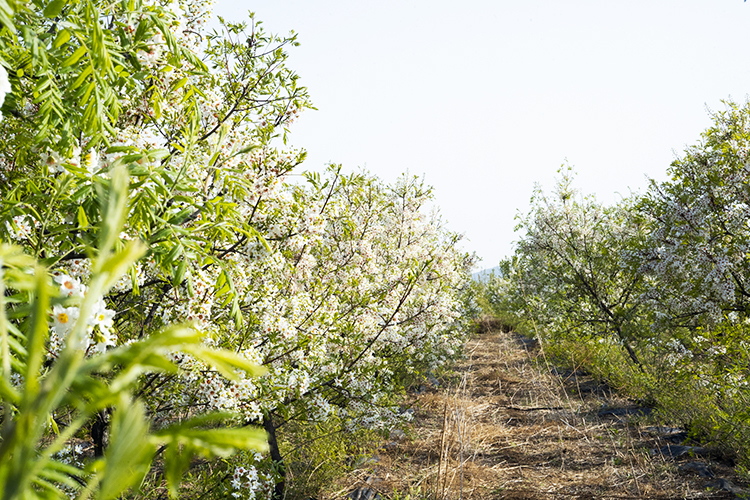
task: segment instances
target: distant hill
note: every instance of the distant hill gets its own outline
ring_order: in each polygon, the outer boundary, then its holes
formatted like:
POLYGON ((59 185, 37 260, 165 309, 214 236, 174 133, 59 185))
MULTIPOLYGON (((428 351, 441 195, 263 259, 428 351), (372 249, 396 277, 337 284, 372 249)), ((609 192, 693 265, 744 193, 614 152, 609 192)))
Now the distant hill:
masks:
POLYGON ((495 266, 495 267, 487 269, 482 270, 472 274, 472 279, 482 282, 486 281, 493 272, 496 275, 501 275, 500 266, 495 266))

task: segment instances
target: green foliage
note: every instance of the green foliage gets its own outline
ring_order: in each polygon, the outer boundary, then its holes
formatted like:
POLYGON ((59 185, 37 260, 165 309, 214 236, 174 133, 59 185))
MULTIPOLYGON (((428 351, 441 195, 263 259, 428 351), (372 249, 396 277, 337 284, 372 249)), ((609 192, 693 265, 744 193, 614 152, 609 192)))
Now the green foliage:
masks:
POLYGON ((126 491, 139 485, 150 468, 156 446, 166 446, 167 479, 174 494, 181 479, 180 473, 193 455, 225 456, 239 449, 266 447, 264 432, 252 428, 218 429, 205 428, 222 422, 228 415, 210 415, 189 421, 176 423, 156 432, 152 431, 142 403, 132 397, 139 375, 162 371, 176 372, 178 368, 170 360, 168 349, 183 350, 222 370, 247 369, 258 372, 233 353, 201 347, 201 336, 189 328, 174 327, 140 341, 87 358, 79 347, 86 329, 86 319, 96 303, 146 249, 134 242, 119 251, 115 251, 113 234, 118 234, 126 210, 127 178, 124 167, 112 171, 110 190, 102 193, 105 220, 88 293, 80 305, 81 313, 57 362, 48 367, 44 362, 50 305, 55 299, 47 269, 37 264, 17 247, 4 245, 0 249, 2 280, 0 299, 0 334, 2 338, 2 388, 3 404, 0 452, 0 482, 3 486, 3 498, 34 498, 63 493, 62 487, 75 488, 86 485, 79 497, 117 498, 126 491), (112 408, 110 443, 103 457, 82 468, 58 461, 53 457, 95 414, 112 408), (54 416, 64 408, 70 408, 69 421, 60 433, 54 416), (14 373, 21 373, 21 383, 14 382, 14 373))
POLYGON ((377 446, 381 438, 376 432, 365 430, 347 430, 340 422, 330 421, 321 423, 292 423, 292 429, 286 430, 286 439, 281 448, 287 464, 286 471, 291 486, 288 494, 290 498, 317 498, 324 492, 331 490, 336 481, 369 459, 369 453, 377 446))
POLYGON ((14 153, 20 167, 38 143, 52 143, 58 151, 69 151, 81 134, 89 138, 87 147, 94 147, 103 142, 108 143, 122 112, 121 96, 141 92, 148 84, 143 66, 139 63, 138 52, 146 46, 149 38, 158 32, 172 49, 170 64, 177 66, 188 64, 200 69, 204 66, 192 53, 179 47, 168 28, 169 16, 161 8, 141 2, 99 3, 87 1, 69 3, 61 0, 25 4, 16 11, 14 21, 19 31, 4 30, 0 37, 4 60, 10 67, 11 84, 19 90, 5 103, 4 109, 13 115, 5 127, 32 140, 14 153), (17 111, 31 107, 36 108, 32 116, 17 111), (137 23, 137 29, 131 33, 132 23, 137 23))
POLYGON ((505 260, 500 262, 500 269, 498 273, 493 273, 484 281, 474 283, 468 291, 477 306, 478 310, 475 316, 475 326, 477 330, 483 332, 496 330, 513 331, 532 338, 536 335, 533 321, 527 315, 515 313, 521 306, 512 302, 519 299, 510 292, 511 282, 509 278, 513 273, 513 260, 505 260))

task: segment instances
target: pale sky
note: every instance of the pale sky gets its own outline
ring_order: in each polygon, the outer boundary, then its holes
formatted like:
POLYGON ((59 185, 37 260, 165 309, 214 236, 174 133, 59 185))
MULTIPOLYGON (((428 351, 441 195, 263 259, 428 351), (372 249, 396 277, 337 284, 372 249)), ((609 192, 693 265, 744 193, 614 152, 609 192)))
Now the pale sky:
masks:
POLYGON ((645 188, 648 177, 664 181, 668 165, 710 125, 707 109, 722 109, 721 99, 745 100, 750 90, 749 38, 750 5, 740 0, 465 0, 461 2, 438 0, 259 0, 248 2, 218 0, 217 13, 236 22, 252 10, 267 30, 278 34, 297 33, 302 46, 290 49, 289 67, 296 71, 318 110, 305 112, 291 128, 291 145, 308 150, 305 170, 319 170, 329 163, 342 164, 349 173, 363 167, 390 183, 402 172, 420 175, 435 188, 436 200, 449 229, 465 234, 463 248, 482 257, 478 269, 496 266, 500 259, 512 254, 516 213, 526 213, 535 182, 551 192, 559 165, 568 163, 577 169, 577 187, 607 203, 645 188))

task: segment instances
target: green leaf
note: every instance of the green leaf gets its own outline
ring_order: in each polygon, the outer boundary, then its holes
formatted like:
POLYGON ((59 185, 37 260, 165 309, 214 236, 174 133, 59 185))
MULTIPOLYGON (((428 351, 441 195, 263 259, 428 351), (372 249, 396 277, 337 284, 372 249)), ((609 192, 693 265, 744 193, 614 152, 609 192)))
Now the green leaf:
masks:
POLYGON ((188 79, 187 77, 183 77, 183 78, 179 80, 172 84, 170 91, 171 92, 173 92, 184 86, 187 83, 188 79))
POLYGON ((171 495, 176 498, 183 473, 188 467, 193 455, 198 454, 208 458, 216 456, 226 457, 239 450, 251 450, 265 451, 268 449, 267 436, 263 430, 251 427, 231 428, 223 427, 223 421, 233 417, 228 413, 215 413, 197 417, 174 425, 159 431, 152 436, 152 442, 156 445, 168 445, 164 455, 165 463, 165 474, 171 495), (200 428, 209 425, 220 425, 220 428, 208 429, 200 428))
POLYGON ((178 498, 179 494, 178 490, 183 474, 188 468, 194 452, 190 447, 174 444, 167 447, 164 454, 165 466, 164 472, 168 487, 169 493, 172 498, 178 498))
POLYGON ((252 363, 239 354, 228 350, 217 350, 201 345, 190 345, 182 348, 183 351, 207 363, 213 367, 229 380, 238 380, 239 378, 235 370, 238 369, 242 370, 253 376, 260 376, 267 372, 265 369, 252 363))
POLYGON ((187 265, 187 259, 185 256, 179 263, 174 274, 172 282, 173 287, 179 286, 182 282, 184 278, 187 265))
POLYGON ((39 474, 39 476, 55 481, 57 483, 66 485, 72 488, 80 487, 80 484, 73 479, 73 477, 82 476, 82 471, 74 466, 52 460, 49 460, 39 474))
POLYGON ((71 84, 70 89, 72 90, 76 89, 81 86, 88 76, 92 74, 93 70, 93 64, 88 64, 80 74, 76 80, 71 84))
POLYGON ((186 220, 187 220, 194 211, 194 210, 191 206, 190 208, 186 208, 175 214, 168 220, 169 224, 176 225, 182 224, 186 220))
POLYGON ((53 94, 54 90, 54 89, 51 88, 41 94, 34 93, 34 103, 41 103, 47 101, 48 98, 53 94))
POLYGON ((59 48, 70 40, 71 36, 70 32, 66 29, 62 29, 57 35, 53 43, 53 48, 59 48))
POLYGON ((264 430, 248 426, 241 428, 195 429, 180 429, 171 436, 174 441, 188 445, 206 457, 217 456, 226 457, 238 450, 245 450, 252 449, 263 451, 268 450, 267 436, 264 430))
POLYGON ((78 49, 61 64, 61 69, 72 65, 78 62, 81 58, 87 51, 86 45, 81 45, 78 49))
POLYGON ((182 350, 186 345, 199 344, 202 340, 202 336, 197 330, 184 326, 174 325, 147 338, 135 343, 118 347, 87 361, 86 370, 90 372, 95 371, 99 372, 111 370, 116 366, 122 366, 122 371, 118 374, 118 379, 123 379, 128 382, 134 380, 138 375, 147 371, 157 371, 176 372, 177 367, 166 358, 165 348, 177 351, 182 350))
POLYGON ((248 153, 260 147, 254 144, 242 148, 236 152, 233 156, 236 156, 248 153))
POLYGON ((170 250, 162 261, 170 267, 172 267, 174 263, 178 256, 182 255, 184 249, 181 244, 175 244, 170 250))
POLYGON ((148 240, 149 244, 153 245, 161 241, 166 240, 171 233, 170 228, 162 228, 157 231, 150 236, 148 240))
POLYGON ((0 398, 14 405, 19 405, 20 397, 18 392, 13 386, 6 382, 5 377, 0 377, 0 398))
POLYGON ((153 116, 155 120, 159 120, 160 119, 162 114, 161 107, 161 101, 159 98, 155 97, 151 100, 152 104, 153 116))
POLYGON ((128 165, 128 171, 131 176, 138 177, 146 177, 151 173, 148 167, 138 165, 137 163, 132 163, 128 165))
MULTIPOLYGON (((126 168, 122 165, 110 170, 110 182, 109 189, 105 191, 98 185, 100 202, 104 209, 102 228, 99 233, 98 247, 100 255, 92 267, 95 274, 105 268, 113 275, 111 267, 102 267, 104 263, 109 264, 108 256, 111 250, 119 239, 119 234, 124 223, 127 211, 128 195, 128 186, 129 180, 126 168)), ((138 249, 145 252, 143 248, 134 247, 130 250, 134 252, 138 249)), ((124 273, 131 262, 121 271, 120 276, 124 273)))
POLYGON ((100 264, 102 269, 107 275, 104 285, 103 293, 105 293, 126 273, 132 265, 146 253, 147 249, 146 245, 137 240, 127 242, 124 249, 107 258, 100 264))
POLYGON ((125 152, 132 152, 138 149, 133 146, 128 145, 126 146, 112 146, 107 148, 106 153, 109 154, 125 152))
POLYGON ((29 329, 27 333, 27 347, 28 351, 27 368, 25 375, 26 381, 24 395, 24 401, 30 403, 33 396, 38 391, 39 385, 40 370, 44 355, 44 346, 47 339, 48 327, 48 314, 51 288, 47 281, 47 275, 44 269, 38 266, 34 269, 36 297, 32 305, 32 314, 29 329))
POLYGON ((89 226, 89 222, 84 209, 83 206, 79 205, 77 212, 77 218, 78 226, 81 228, 86 228, 89 226))
POLYGON ((157 160, 165 158, 171 155, 167 149, 160 148, 156 148, 158 149, 153 149, 148 151, 148 157, 152 160, 157 160))
POLYGON ((67 3, 67 0, 53 0, 44 8, 43 15, 48 18, 54 18, 60 14, 67 3))
POLYGON ((149 469, 154 451, 154 446, 149 440, 149 429, 142 403, 138 401, 129 401, 127 397, 123 395, 117 408, 112 416, 110 441, 105 453, 105 468, 100 490, 97 497, 101 500, 108 500, 119 497, 125 490, 139 484, 149 469))

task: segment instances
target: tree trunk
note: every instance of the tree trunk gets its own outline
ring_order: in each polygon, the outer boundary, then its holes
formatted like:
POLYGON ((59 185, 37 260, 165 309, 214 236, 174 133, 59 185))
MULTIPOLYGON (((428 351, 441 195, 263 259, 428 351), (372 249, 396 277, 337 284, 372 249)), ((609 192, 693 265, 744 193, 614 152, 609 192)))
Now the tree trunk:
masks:
POLYGON ((91 433, 90 431, 91 438, 94 444, 94 453, 95 457, 100 457, 104 455, 105 441, 105 436, 108 425, 106 417, 107 417, 106 412, 103 410, 98 412, 94 421, 91 427, 91 433))
POLYGON ((273 423, 273 419, 270 412, 264 415, 263 422, 263 426, 268 435, 268 440, 270 451, 270 456, 278 468, 278 477, 274 489, 273 500, 283 500, 285 488, 285 480, 286 474, 282 456, 281 456, 276 436, 276 428, 273 423))

